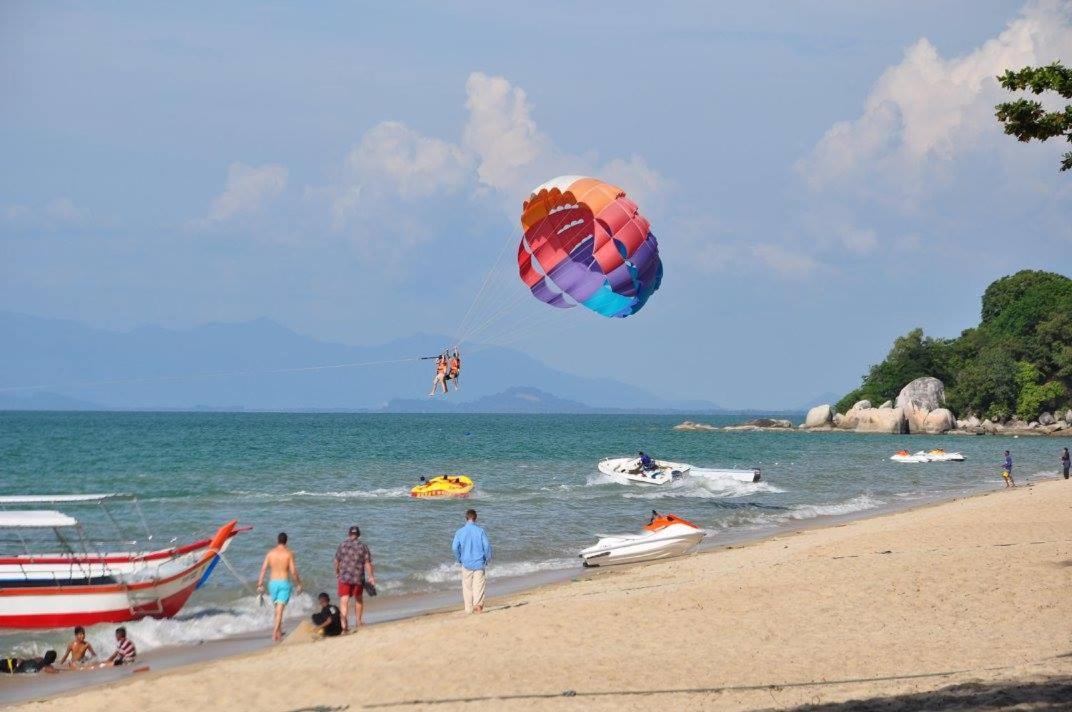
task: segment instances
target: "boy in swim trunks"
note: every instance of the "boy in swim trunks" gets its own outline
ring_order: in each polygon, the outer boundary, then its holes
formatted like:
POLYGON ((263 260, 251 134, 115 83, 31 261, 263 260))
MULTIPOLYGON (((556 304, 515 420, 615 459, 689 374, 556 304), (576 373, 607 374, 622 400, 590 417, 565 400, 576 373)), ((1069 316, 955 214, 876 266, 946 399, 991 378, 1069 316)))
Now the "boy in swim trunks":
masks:
POLYGON ((64 665, 70 657, 69 666, 73 668, 80 667, 88 658, 97 656, 92 646, 85 638, 85 629, 81 626, 76 626, 74 630, 74 640, 68 645, 65 653, 59 664, 64 665))
POLYGON ((275 621, 272 640, 279 641, 283 638, 282 627, 283 612, 293 593, 301 593, 302 585, 293 554, 287 546, 288 536, 284 531, 277 536, 277 545, 266 554, 260 573, 258 584, 258 592, 265 592, 264 580, 266 573, 270 570, 267 592, 271 601, 275 607, 275 621))

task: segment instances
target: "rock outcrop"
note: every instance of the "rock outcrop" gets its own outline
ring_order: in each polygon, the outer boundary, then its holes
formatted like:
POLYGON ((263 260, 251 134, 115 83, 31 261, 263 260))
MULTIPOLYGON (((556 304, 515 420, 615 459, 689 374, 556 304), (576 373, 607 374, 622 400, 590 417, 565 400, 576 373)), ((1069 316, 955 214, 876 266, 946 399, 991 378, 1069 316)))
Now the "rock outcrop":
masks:
POLYGON ((873 406, 869 400, 864 399, 856 402, 851 408, 851 410, 864 410, 869 409, 873 406))
POLYGON ((886 401, 882 403, 879 407, 881 409, 888 409, 893 407, 893 402, 890 400, 886 400, 886 401))
POLYGON ((849 412, 852 414, 846 414, 845 422, 853 421, 852 430, 856 432, 901 434, 908 432, 907 421, 902 408, 870 408, 849 412))
POLYGON ((908 423, 909 433, 928 432, 924 424, 929 413, 944 406, 945 396, 943 383, 937 378, 926 376, 914 380, 902 388, 896 400, 896 406, 903 410, 908 423))
POLYGON ((1039 415, 1038 419, 1038 423, 1043 426, 1053 425, 1056 421, 1052 414, 1048 412, 1044 412, 1039 415))
POLYGON ((929 412, 926 416, 923 423, 923 431, 927 433, 942 433, 956 428, 956 420, 951 411, 945 408, 937 408, 929 412))
POLYGON ((813 428, 830 427, 833 422, 834 416, 834 410, 830 404, 824 404, 811 408, 807 414, 803 426, 805 428, 813 428))
POLYGON ((685 421, 673 427, 675 430, 688 431, 715 431, 719 429, 716 426, 704 423, 700 423, 691 421, 685 421))

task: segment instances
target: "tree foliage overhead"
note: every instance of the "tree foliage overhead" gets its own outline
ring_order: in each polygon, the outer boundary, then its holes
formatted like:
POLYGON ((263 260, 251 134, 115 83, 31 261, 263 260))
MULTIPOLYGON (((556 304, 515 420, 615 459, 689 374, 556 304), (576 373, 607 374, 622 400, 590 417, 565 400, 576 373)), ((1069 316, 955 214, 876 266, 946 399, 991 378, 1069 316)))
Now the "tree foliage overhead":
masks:
MULTIPOLYGON (((1041 102, 1033 99, 1020 98, 1014 101, 1001 103, 996 106, 996 117, 1004 126, 1005 133, 1014 136, 1024 143, 1033 139, 1041 141, 1063 136, 1072 144, 1072 104, 1059 111, 1046 111, 1041 102)), ((1064 67, 1058 60, 1049 65, 1042 67, 1026 67, 1018 71, 1006 70, 1005 74, 997 77, 1003 87, 1011 91, 1029 91, 1036 95, 1051 90, 1065 99, 1072 99, 1072 68, 1064 67)), ((1072 169, 1072 150, 1062 156, 1061 171, 1072 169)))
POLYGON ((969 413, 1001 419, 1015 414, 1022 419, 1034 419, 1041 411, 1072 407, 1072 279, 1055 273, 1025 270, 993 282, 982 295, 981 324, 952 339, 929 338, 918 328, 897 339, 885 360, 871 367, 859 387, 839 401, 836 408, 843 413, 857 400, 869 399, 874 405, 895 397, 907 382, 922 376, 936 376, 946 385, 947 403, 960 417, 969 413))

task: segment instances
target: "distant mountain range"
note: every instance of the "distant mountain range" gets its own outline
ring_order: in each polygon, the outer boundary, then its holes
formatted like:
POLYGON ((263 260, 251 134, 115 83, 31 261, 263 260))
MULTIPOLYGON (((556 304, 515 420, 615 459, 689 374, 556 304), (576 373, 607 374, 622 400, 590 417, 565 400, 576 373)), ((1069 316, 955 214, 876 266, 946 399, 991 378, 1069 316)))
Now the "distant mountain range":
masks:
POLYGON ((640 388, 613 379, 584 377, 554 369, 521 352, 505 348, 473 344, 465 354, 461 390, 445 398, 426 398, 433 371, 431 362, 415 359, 439 352, 450 339, 432 334, 421 334, 375 346, 359 347, 322 341, 298 334, 268 319, 234 323, 213 323, 181 331, 148 325, 125 333, 102 330, 71 321, 0 312, 0 409, 56 409, 360 410, 414 412, 524 412, 663 411, 715 412, 723 409, 707 401, 677 401, 660 398, 640 388))

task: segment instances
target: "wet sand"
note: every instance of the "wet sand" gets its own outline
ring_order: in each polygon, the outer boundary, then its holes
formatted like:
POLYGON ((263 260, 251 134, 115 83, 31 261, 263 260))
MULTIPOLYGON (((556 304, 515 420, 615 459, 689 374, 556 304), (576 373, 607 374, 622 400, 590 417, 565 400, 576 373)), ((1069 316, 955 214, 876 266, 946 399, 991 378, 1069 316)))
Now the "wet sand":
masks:
POLYGON ((1021 704, 1023 709, 1064 709, 1072 689, 1072 483, 1060 479, 851 522, 779 535, 763 541, 545 586, 497 599, 485 614, 441 613, 374 626, 344 638, 292 644, 167 671, 132 675, 126 681, 26 705, 24 709, 137 710, 342 708, 529 709, 754 709, 758 708, 869 709, 968 709, 996 703, 1021 704))

